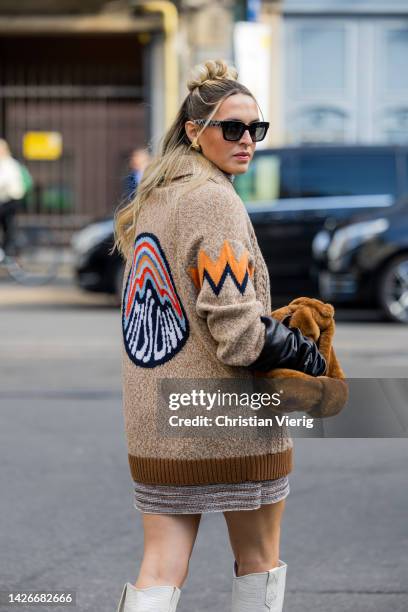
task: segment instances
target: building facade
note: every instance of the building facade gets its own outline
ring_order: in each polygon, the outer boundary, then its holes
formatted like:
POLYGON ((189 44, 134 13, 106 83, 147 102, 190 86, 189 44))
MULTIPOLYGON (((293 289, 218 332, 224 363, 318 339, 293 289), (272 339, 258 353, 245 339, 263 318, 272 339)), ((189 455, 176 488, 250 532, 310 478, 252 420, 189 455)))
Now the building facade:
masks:
POLYGON ((408 2, 404 0, 171 0, 40 0, 2 0, 0 7, 0 134, 8 141, 15 156, 28 166, 35 184, 28 213, 58 228, 65 242, 76 228, 97 217, 111 214, 120 201, 128 156, 133 148, 149 145, 154 152, 187 92, 185 83, 192 65, 209 58, 223 58, 238 65, 241 80, 259 96, 263 115, 271 125, 263 147, 306 142, 350 142, 355 143, 406 142, 408 138, 408 2), (59 142, 49 155, 36 153, 39 142, 59 142))
POLYGON ((54 227, 61 242, 67 242, 74 230, 93 219, 111 214, 119 202, 122 194, 122 181, 127 171, 127 160, 132 149, 146 145, 150 136, 150 124, 153 120, 151 99, 153 55, 150 51, 156 38, 161 36, 162 22, 160 15, 147 13, 137 14, 127 2, 105 2, 94 0, 75 0, 23 2, 13 3, 6 0, 0 4, 0 135, 7 140, 14 156, 26 165, 34 179, 34 189, 27 204, 26 217, 27 222, 33 219, 54 227))
POLYGON ((310 142, 318 141, 364 143, 407 143, 408 137, 408 5, 405 0, 286 0, 283 4, 284 36, 282 83, 284 114, 283 140, 287 143, 310 142))

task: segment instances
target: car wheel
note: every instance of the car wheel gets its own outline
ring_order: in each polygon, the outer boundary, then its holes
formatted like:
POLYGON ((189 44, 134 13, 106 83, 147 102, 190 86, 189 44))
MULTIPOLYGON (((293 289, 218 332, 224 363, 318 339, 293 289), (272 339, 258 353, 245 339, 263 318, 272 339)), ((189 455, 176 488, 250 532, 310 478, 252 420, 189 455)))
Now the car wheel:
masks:
POLYGON ((122 294, 123 282, 123 277, 125 268, 125 264, 119 264, 116 269, 114 280, 114 284, 115 294, 114 292, 115 300, 115 304, 119 306, 121 305, 122 294))
POLYGON ((390 261, 380 276, 378 288, 378 295, 379 303, 387 320, 391 320, 397 322, 408 323, 408 253, 396 257, 390 261))

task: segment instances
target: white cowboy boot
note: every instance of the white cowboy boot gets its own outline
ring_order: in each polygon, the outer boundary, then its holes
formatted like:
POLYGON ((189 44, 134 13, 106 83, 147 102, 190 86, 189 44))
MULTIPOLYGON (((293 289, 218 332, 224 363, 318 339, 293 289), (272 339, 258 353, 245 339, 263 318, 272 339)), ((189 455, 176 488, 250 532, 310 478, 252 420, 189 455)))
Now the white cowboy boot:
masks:
POLYGON ((117 612, 176 612, 176 608, 180 597, 181 591, 177 586, 156 586, 139 589, 130 583, 126 583, 123 589, 117 612))
POLYGON ((279 566, 265 572, 249 574, 237 577, 236 573, 237 567, 236 561, 234 562, 233 577, 232 600, 232 612, 282 612, 283 606, 286 577, 287 564, 279 559, 279 566))

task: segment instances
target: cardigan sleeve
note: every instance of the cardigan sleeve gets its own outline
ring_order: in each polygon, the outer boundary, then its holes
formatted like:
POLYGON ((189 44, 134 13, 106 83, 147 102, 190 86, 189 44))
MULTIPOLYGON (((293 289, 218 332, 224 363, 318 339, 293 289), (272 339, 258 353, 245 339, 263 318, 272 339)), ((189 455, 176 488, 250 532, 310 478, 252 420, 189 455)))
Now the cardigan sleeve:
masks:
POLYGON ((261 352, 265 341, 265 326, 260 317, 265 314, 263 304, 257 297, 253 282, 255 267, 255 260, 248 226, 249 220, 243 204, 237 195, 227 188, 216 185, 212 187, 207 183, 204 188, 187 197, 179 208, 178 229, 178 259, 179 273, 183 284, 188 283, 195 300, 195 309, 198 317, 206 320, 210 334, 217 344, 216 353, 220 361, 231 366, 246 366, 254 362, 261 352))

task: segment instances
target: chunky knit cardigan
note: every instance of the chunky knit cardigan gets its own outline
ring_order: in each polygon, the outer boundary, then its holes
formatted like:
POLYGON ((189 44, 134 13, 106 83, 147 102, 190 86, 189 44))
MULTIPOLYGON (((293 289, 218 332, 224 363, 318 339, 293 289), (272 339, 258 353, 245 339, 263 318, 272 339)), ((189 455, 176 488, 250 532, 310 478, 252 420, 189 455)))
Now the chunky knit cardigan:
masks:
POLYGON ((198 152, 182 156, 179 170, 170 184, 156 189, 142 207, 137 222, 135 241, 126 261, 122 297, 123 407, 130 470, 133 480, 146 483, 185 485, 266 480, 280 478, 293 469, 292 440, 283 426, 276 435, 245 439, 232 433, 230 437, 162 437, 157 428, 159 404, 158 397, 160 379, 246 379, 255 377, 246 367, 255 361, 264 346, 265 327, 260 317, 271 313, 270 283, 267 269, 245 206, 235 191, 231 178, 212 163, 210 178, 202 185, 176 198, 177 192, 196 171, 202 159, 198 152))

